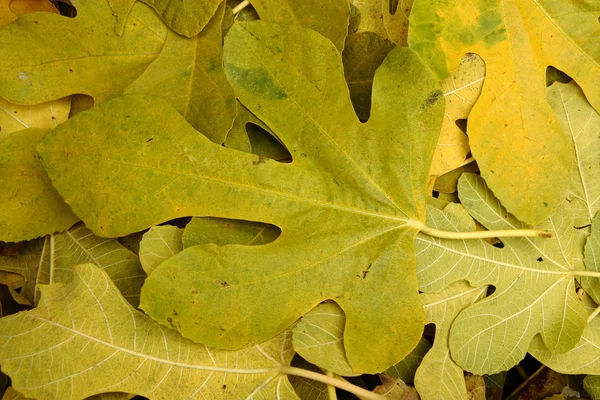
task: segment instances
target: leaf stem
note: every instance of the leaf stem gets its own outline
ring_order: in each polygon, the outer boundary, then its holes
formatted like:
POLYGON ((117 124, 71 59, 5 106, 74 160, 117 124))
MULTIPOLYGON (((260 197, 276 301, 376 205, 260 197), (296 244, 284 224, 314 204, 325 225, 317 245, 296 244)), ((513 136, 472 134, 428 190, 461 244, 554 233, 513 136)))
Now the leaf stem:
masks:
POLYGON ((232 11, 235 16, 237 14, 245 8, 250 5, 250 2, 248 0, 244 0, 235 7, 232 11))
MULTIPOLYGON (((335 386, 327 384, 328 394, 328 399, 331 400, 338 400, 338 399, 335 386)), ((333 373, 330 371, 326 371, 326 374, 327 376, 335 379, 333 373)))
POLYGON ((590 315, 587 320, 588 325, 600 312, 600 306, 598 306, 590 315))
POLYGON ((299 368, 288 366, 283 366, 279 368, 279 372, 283 374, 298 376, 310 379, 327 384, 328 385, 334 386, 346 391, 366 400, 386 400, 386 397, 380 395, 367 390, 352 384, 349 382, 315 372, 299 368))
POLYGON ((471 231, 467 232, 461 232, 443 231, 423 225, 420 229, 421 232, 430 236, 445 239, 478 239, 489 238, 512 237, 535 237, 548 238, 553 237, 551 233, 546 231, 531 229, 498 230, 471 231))

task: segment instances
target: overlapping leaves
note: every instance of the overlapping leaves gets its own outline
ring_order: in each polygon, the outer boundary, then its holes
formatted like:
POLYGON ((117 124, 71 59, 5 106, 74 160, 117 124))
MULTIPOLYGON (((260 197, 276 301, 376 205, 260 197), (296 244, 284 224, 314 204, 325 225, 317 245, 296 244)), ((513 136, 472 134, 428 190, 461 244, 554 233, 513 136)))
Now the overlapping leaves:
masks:
POLYGON ((346 345, 350 362, 357 371, 378 371, 401 359, 417 342, 423 325, 414 277, 413 238, 425 215, 427 167, 434 148, 442 110, 438 85, 415 55, 405 49, 394 50, 377 73, 373 93, 373 110, 369 123, 362 125, 356 118, 345 86, 339 53, 325 38, 301 28, 261 23, 248 23, 231 28, 225 47, 225 65, 230 81, 242 103, 270 126, 287 147, 295 161, 287 165, 213 145, 186 124, 169 106, 149 97, 127 96, 107 102, 67 122, 47 136, 40 148, 47 171, 65 199, 92 230, 101 235, 120 236, 178 216, 210 215, 267 222, 279 226, 284 233, 271 245, 258 248, 195 246, 167 261, 152 273, 142 291, 142 308, 160 322, 177 328, 186 336, 211 345, 239 348, 271 337, 322 300, 333 297, 347 313, 346 345), (408 312, 402 309, 382 315, 375 310, 386 298, 402 298, 408 312), (116 129, 108 146, 100 127, 108 123, 116 129), (94 177, 85 171, 71 167, 84 160, 94 172, 94 177), (77 138, 82 132, 91 130, 97 133, 83 142, 77 138), (368 338, 373 344, 368 350, 361 344, 368 338), (105 185, 102 191, 95 190, 98 180, 105 185), (201 320, 204 326, 200 332, 195 324, 201 320), (394 73, 404 69, 406 76, 394 73), (311 67, 296 68, 297 63, 311 67), (362 141, 369 136, 368 147, 362 141))

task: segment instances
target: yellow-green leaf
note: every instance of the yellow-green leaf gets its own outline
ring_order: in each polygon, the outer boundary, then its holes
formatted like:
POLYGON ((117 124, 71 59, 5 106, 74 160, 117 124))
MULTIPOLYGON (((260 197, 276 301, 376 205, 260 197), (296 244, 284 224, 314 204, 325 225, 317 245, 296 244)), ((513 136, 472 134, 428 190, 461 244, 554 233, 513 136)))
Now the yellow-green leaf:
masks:
POLYGON ((418 345, 400 362, 386 370, 384 374, 393 378, 397 378, 407 383, 413 383, 415 373, 421 363, 424 356, 430 350, 432 346, 426 338, 422 338, 418 345))
POLYGON ((333 42, 337 49, 341 52, 344 46, 344 41, 348 32, 348 28, 350 12, 349 0, 330 0, 326 1, 318 0, 305 0, 301 1, 289 0, 253 0, 251 4, 257 12, 262 21, 274 22, 284 24, 296 24, 316 31, 333 42))
POLYGON ((367 121, 370 115, 371 100, 373 80, 376 70, 384 60, 387 55, 394 47, 393 43, 372 32, 364 32, 349 35, 346 40, 344 49, 342 56, 346 81, 348 85, 353 105, 357 115, 361 121, 367 121))
POLYGON ((235 352, 213 349, 181 337, 176 331, 162 327, 126 302, 105 272, 89 263, 74 267, 75 274, 69 283, 43 286, 40 303, 35 309, 0 319, 0 362, 3 370, 11 377, 14 388, 28 397, 55 399, 82 398, 110 390, 134 393, 151 398, 176 399, 228 399, 237 396, 261 395, 266 398, 297 399, 286 377, 279 373, 279 367, 289 363, 293 355, 290 332, 285 332, 266 343, 235 352))
POLYGON ((127 89, 126 93, 135 93, 152 95, 164 98, 177 109, 192 126, 217 144, 223 143, 236 115, 236 103, 234 93, 225 76, 222 63, 222 35, 221 26, 224 9, 224 2, 201 33, 193 38, 182 37, 172 32, 168 34, 164 49, 140 77, 135 80, 127 89))
POLYGON ((468 137, 457 125, 457 120, 466 119, 480 94, 485 75, 485 65, 479 56, 471 53, 463 58, 457 70, 441 82, 442 89, 446 102, 443 122, 439 140, 434 155, 431 167, 430 174, 437 177, 463 166, 470 150, 468 137))
MULTIPOLYGON (((82 224, 78 224, 70 229, 63 232, 50 235, 46 237, 37 275, 37 284, 67 283, 73 277, 73 266, 79 264, 92 263, 104 270, 115 284, 125 299, 135 306, 139 303, 140 290, 146 275, 140 264, 138 257, 124 247, 115 239, 109 240, 96 236, 82 224)), ((37 304, 38 296, 36 291, 35 301, 37 304)))
MULTIPOLYGON (((510 369, 524 357, 531 341, 539 333, 548 347, 557 352, 566 352, 577 344, 585 325, 587 316, 575 293, 572 219, 566 209, 560 206, 550 219, 535 228, 550 231, 554 237, 549 239, 531 238, 502 238, 503 248, 499 249, 482 240, 459 240, 437 239, 419 234, 416 239, 418 284, 422 291, 436 293, 455 281, 466 280, 473 286, 494 285, 496 289, 493 295, 463 310, 453 324, 450 335, 450 346, 453 358, 464 370, 481 375, 510 369)), ((507 212, 486 186, 482 178, 472 174, 464 174, 459 183, 459 196, 463 205, 475 219, 487 228, 493 230, 529 228, 507 212)), ((429 208, 428 225, 447 230, 464 230, 466 217, 429 208)))
POLYGON ((203 30, 217 10, 218 7, 224 0, 204 0, 200 1, 196 0, 141 0, 145 3, 151 6, 158 14, 163 21, 172 29, 179 34, 184 36, 191 37, 195 36, 203 30))
POLYGON ((14 132, 30 128, 50 129, 67 120, 70 110, 71 99, 69 97, 46 103, 30 106, 25 106, 14 104, 0 98, 0 135, 7 133, 14 132))
POLYGON ((169 225, 152 227, 149 231, 144 234, 140 243, 139 254, 139 258, 142 266, 147 275, 151 274, 157 266, 170 257, 180 252, 183 248, 183 240, 182 242, 183 229, 169 225))
POLYGON ((585 391, 589 394, 592 400, 596 400, 600 399, 600 376, 594 376, 590 375, 585 378, 583 382, 585 391))
POLYGON ((486 64, 486 80, 480 97, 470 114, 468 126, 469 141, 474 156, 487 183, 506 208, 518 218, 530 224, 538 224, 551 215, 561 202, 568 185, 572 160, 569 138, 565 136, 546 98, 546 68, 551 65, 567 73, 581 86, 595 108, 600 110, 600 92, 597 88, 600 80, 600 4, 594 1, 567 3, 551 0, 524 1, 520 0, 494 0, 490 1, 470 0, 416 0, 412 10, 409 43, 442 79, 456 68, 464 52, 474 52, 481 56, 486 64))
POLYGON ((472 288, 466 282, 457 282, 437 294, 420 294, 426 314, 428 323, 434 323, 436 327, 435 338, 432 348, 426 353, 414 376, 415 387, 423 400, 450 399, 462 400, 468 396, 462 369, 453 360, 450 354, 449 341, 450 327, 459 313, 466 307, 474 303, 486 294, 487 287, 472 288))
POLYGON ((352 4, 359 10, 360 16, 357 33, 364 32, 373 32, 399 46, 406 46, 409 27, 409 17, 414 0, 399 0, 394 2, 389 0, 352 0, 352 4), (393 3, 396 7, 394 11, 391 8, 393 3))
POLYGON ((140 75, 159 53, 163 46, 167 30, 151 9, 140 3, 136 3, 127 22, 123 36, 119 37, 114 30, 114 20, 107 0, 73 1, 78 13, 77 18, 70 18, 50 13, 34 13, 20 17, 18 21, 0 29, 0 81, 0 96, 9 101, 20 104, 37 104, 58 99, 76 93, 89 94, 98 102, 121 94, 130 83, 140 75))
POLYGON ((220 246, 232 244, 255 245, 260 245, 272 242, 280 235, 281 231, 277 226, 249 221, 239 220, 234 220, 206 217, 208 218, 193 218, 186 227, 183 234, 183 243, 186 248, 192 246, 213 243, 220 246))
POLYGON ((1 189, 0 195, 0 241, 16 242, 35 238, 66 229, 72 226, 78 219, 53 187, 40 162, 36 150, 37 145, 45 134, 45 129, 30 129, 11 133, 0 132, 0 185, 1 189))
POLYGON ((20 292, 16 292, 14 286, 9 285, 10 292, 19 304, 34 305, 35 289, 37 283, 40 260, 43 252, 45 239, 38 239, 30 242, 23 243, 20 251, 13 255, 0 255, 0 271, 3 271, 21 275, 23 278, 20 292))
POLYGON ((344 80, 340 54, 328 40, 314 32, 296 26, 252 22, 234 25, 226 38, 225 67, 239 100, 275 132, 292 154, 293 163, 286 164, 219 146, 194 131, 171 106, 150 97, 126 96, 106 102, 67 121, 48 135, 39 148, 54 184, 93 231, 103 236, 121 236, 181 216, 216 216, 275 224, 285 233, 267 246, 193 246, 161 264, 146 281, 142 294, 142 308, 163 324, 176 327, 186 336, 213 346, 240 348, 274 336, 324 299, 334 299, 346 313, 345 347, 354 372, 379 372, 401 360, 419 341, 423 320, 415 278, 413 240, 425 218, 428 168, 437 139, 443 111, 442 96, 436 80, 414 53, 404 47, 391 52, 375 75, 371 119, 364 125, 355 116, 344 80), (403 304, 384 313, 377 312, 382 302, 403 304), (200 332, 194 325, 200 320, 204 327, 200 332), (117 129, 106 131, 106 123, 117 129))
POLYGON ((293 342, 294 350, 306 360, 316 365, 325 370, 343 376, 352 376, 361 375, 352 371, 352 369, 347 360, 344 348, 343 341, 344 327, 346 322, 344 312, 339 306, 334 303, 322 303, 306 314, 302 318, 293 330, 293 342))
MULTIPOLYGON (((538 336, 534 338, 529 347, 528 352, 545 365, 557 372, 565 374, 596 374, 600 375, 600 318, 596 318, 589 322, 586 326, 577 345, 572 349, 566 352, 559 352, 551 351, 544 343, 542 339, 538 336)), ((591 315, 598 306, 589 296, 585 295, 581 301, 585 309, 587 315, 591 315)))

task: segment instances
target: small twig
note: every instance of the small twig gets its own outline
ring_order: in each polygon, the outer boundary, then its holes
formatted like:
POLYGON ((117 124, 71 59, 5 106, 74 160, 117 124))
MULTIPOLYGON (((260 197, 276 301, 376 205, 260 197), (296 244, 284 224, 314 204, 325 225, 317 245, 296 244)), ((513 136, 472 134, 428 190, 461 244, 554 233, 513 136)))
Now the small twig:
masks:
POLYGON ((526 387, 528 383, 543 371, 546 367, 545 365, 542 365, 539 369, 530 376, 527 377, 524 382, 515 389, 506 399, 510 399, 517 394, 526 387))
POLYGON ((235 7, 232 11, 235 16, 237 14, 245 8, 250 5, 250 2, 248 0, 244 0, 235 7))

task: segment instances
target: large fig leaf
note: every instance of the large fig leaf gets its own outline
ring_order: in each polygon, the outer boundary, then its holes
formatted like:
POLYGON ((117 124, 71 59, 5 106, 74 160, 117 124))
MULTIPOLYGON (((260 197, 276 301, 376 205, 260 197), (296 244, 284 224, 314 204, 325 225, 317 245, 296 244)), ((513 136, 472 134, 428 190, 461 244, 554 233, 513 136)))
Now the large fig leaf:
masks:
POLYGON ((11 102, 22 104, 37 104, 53 100, 77 93, 89 94, 98 102, 122 93, 127 86, 142 73, 161 51, 168 30, 148 7, 138 2, 133 8, 123 35, 119 37, 114 30, 114 20, 107 0, 72 0, 78 12, 77 18, 70 18, 50 13, 35 13, 26 15, 0 30, 0 82, 0 96, 11 102))
POLYGON ((279 373, 279 367, 289 364, 294 353, 291 347, 291 334, 286 332, 263 344, 235 352, 211 349, 181 337, 176 331, 160 326, 126 302, 105 272, 90 264, 75 266, 73 279, 66 284, 42 286, 42 297, 37 308, 0 319, 0 362, 3 370, 11 377, 14 388, 28 397, 54 399, 82 398, 107 391, 134 393, 154 399, 225 399, 255 395, 267 398, 297 399, 286 377, 279 373))
MULTIPOLYGON (((536 334, 540 334, 549 349, 558 352, 568 351, 576 345, 585 326, 587 315, 576 295, 574 276, 572 219, 566 209, 560 206, 551 218, 536 228, 551 231, 552 239, 526 238, 507 238, 502 240, 504 247, 499 249, 482 240, 463 241, 432 238, 419 234, 416 241, 419 287, 422 291, 436 293, 454 281, 467 280, 473 286, 494 285, 496 290, 491 296, 463 310, 454 322, 450 334, 450 346, 453 359, 465 370, 482 375, 510 369, 524 357, 531 341, 536 334)), ((479 176, 465 173, 459 182, 459 196, 462 203, 472 216, 488 229, 504 229, 527 228, 503 208, 479 176)), ((446 230, 464 229, 466 219, 431 208, 428 224, 446 230)))
POLYGON ((367 124, 361 124, 355 116, 344 80, 340 54, 327 39, 302 27, 250 22, 232 27, 226 40, 225 61, 227 73, 241 102, 273 129, 292 154, 293 163, 285 164, 218 146, 193 130, 172 107, 154 98, 127 96, 107 102, 66 122, 47 136, 39 148, 48 172, 60 193, 92 230, 103 236, 121 236, 179 216, 212 216, 259 221, 280 226, 282 235, 266 246, 192 246, 163 263, 148 277, 142 292, 141 307, 159 322, 178 328, 186 337, 217 347, 240 348, 271 338, 321 301, 334 298, 347 315, 345 342, 349 360, 355 372, 379 372, 401 360, 419 341, 424 317, 417 292, 413 240, 425 220, 427 175, 443 113, 442 97, 437 81, 414 53, 405 48, 393 50, 375 75, 372 114, 367 124), (403 304, 384 313, 378 312, 382 304, 403 304))
POLYGON ((530 224, 537 224, 549 217, 561 202, 569 181, 572 159, 569 140, 564 134, 546 98, 546 68, 551 65, 567 73, 581 86, 595 108, 600 111, 600 92, 597 87, 600 80, 600 3, 596 1, 565 2, 553 0, 415 0, 410 18, 409 45, 418 52, 441 78, 447 76, 458 64, 464 53, 471 52, 479 54, 486 63, 486 80, 480 97, 471 112, 468 124, 469 141, 474 156, 487 183, 506 208, 519 219, 530 224))

